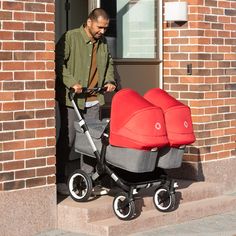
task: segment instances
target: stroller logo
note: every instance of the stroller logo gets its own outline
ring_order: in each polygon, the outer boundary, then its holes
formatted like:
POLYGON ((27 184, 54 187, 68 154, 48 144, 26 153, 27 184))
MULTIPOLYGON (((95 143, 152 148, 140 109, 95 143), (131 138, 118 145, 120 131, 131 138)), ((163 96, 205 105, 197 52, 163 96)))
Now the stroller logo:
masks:
POLYGON ((188 122, 186 121, 184 121, 184 124, 185 128, 188 128, 188 122))
POLYGON ((155 125, 155 127, 158 131, 159 130, 161 129, 161 125, 158 121, 155 125))

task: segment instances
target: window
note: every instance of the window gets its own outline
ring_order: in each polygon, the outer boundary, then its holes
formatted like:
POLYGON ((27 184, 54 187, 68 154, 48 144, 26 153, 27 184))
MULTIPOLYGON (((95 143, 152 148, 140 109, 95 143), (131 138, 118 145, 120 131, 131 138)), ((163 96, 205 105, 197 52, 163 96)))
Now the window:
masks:
POLYGON ((157 8, 158 0, 111 0, 107 1, 105 0, 101 0, 101 7, 105 9, 109 14, 111 18, 110 26, 111 30, 107 32, 107 37, 111 52, 114 58, 136 58, 153 59, 157 58, 158 53, 157 52, 157 19, 158 19, 157 15, 158 11, 157 8))

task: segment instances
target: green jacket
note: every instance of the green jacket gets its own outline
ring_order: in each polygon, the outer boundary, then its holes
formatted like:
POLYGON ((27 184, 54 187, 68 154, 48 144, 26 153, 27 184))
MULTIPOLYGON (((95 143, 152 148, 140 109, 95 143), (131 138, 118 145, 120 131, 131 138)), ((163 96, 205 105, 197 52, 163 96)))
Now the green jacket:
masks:
MULTIPOLYGON (((66 105, 71 107, 72 105, 68 97, 69 88, 78 83, 82 85, 83 87, 87 87, 88 83, 90 67, 91 67, 92 44, 90 40, 85 31, 83 25, 79 28, 75 29, 69 31, 65 33, 59 41, 56 46, 56 72, 57 76, 56 83, 56 97, 58 101, 66 105)), ((97 53, 97 57, 98 83, 98 87, 102 86, 107 82, 115 82, 114 78, 114 74, 113 61, 110 54, 108 50, 108 46, 105 37, 99 39, 97 53)), ((77 95, 77 104, 80 109, 84 109, 85 99, 84 95, 77 95)), ((98 94, 98 98, 100 105, 104 105, 104 97, 102 94, 98 94)))

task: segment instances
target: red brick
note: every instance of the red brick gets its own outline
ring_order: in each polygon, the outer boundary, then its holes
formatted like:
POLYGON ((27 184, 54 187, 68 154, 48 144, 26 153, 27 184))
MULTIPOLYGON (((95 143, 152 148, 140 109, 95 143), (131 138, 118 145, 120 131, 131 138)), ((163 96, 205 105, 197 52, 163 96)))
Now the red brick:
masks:
POLYGON ((53 71, 38 71, 40 72, 36 72, 36 78, 39 79, 47 80, 50 79, 55 79, 55 72, 53 71))
POLYGON ((56 183, 56 179, 55 175, 53 176, 48 176, 47 179, 47 184, 51 185, 49 184, 55 184, 56 183))
MULTIPOLYGON (((25 88, 29 90, 29 89, 32 90, 41 89, 45 89, 45 81, 29 81, 28 83, 28 80, 25 84, 25 88)), ((37 96, 36 97, 37 99, 37 96)))
POLYGON ((48 100, 50 101, 46 101, 46 107, 51 108, 55 108, 56 104, 55 105, 55 100, 48 100))
POLYGON ((15 151, 15 160, 24 159, 28 159, 35 158, 35 150, 21 150, 19 151, 15 151))
POLYGON ((54 14, 44 13, 46 14, 40 13, 36 13, 36 20, 38 21, 49 22, 53 22, 54 20, 54 14))
MULTIPOLYGON (((12 152, 0 152, 0 161, 6 161, 13 160, 14 156, 14 153, 12 152)), ((1 167, 0 170, 1 172, 1 167)))
POLYGON ((44 158, 38 159, 39 158, 35 159, 32 159, 26 160, 26 168, 39 167, 45 166, 46 164, 46 159, 44 158))
POLYGON ((7 81, 3 83, 3 89, 7 91, 8 90, 23 90, 24 88, 24 83, 19 81, 20 82, 17 82, 7 81))
POLYGON ((17 31, 21 30, 24 30, 24 26, 23 22, 3 22, 2 27, 4 30, 19 30, 17 31))
POLYGON ((54 70, 55 68, 55 63, 53 62, 46 62, 46 70, 54 70))
POLYGON ((55 110, 53 109, 49 109, 47 110, 40 110, 36 111, 36 118, 43 118, 54 117, 55 115, 55 110))
POLYGON ((9 91, 10 92, 0 92, 0 101, 12 101, 14 98, 13 94, 14 96, 14 93, 9 91))
POLYGON ((22 121, 16 121, 18 122, 14 121, 10 121, 12 122, 7 122, 3 123, 3 130, 19 130, 24 129, 24 122, 22 121))
POLYGON ((17 120, 22 120, 33 119, 34 117, 34 111, 18 111, 20 112, 15 112, 14 115, 14 119, 17 120))
POLYGON ((12 12, 4 11, 0 10, 0 20, 11 20, 12 18, 12 12))
POLYGON ((3 50, 23 50, 24 48, 24 44, 21 42, 3 42, 2 46, 3 50))
POLYGON ((23 10, 24 6, 22 2, 17 2, 9 1, 5 1, 7 2, 3 2, 3 9, 6 10, 23 10))
POLYGON ((38 168, 36 170, 36 175, 39 176, 46 176, 55 174, 56 170, 55 171, 55 166, 50 167, 38 168))
POLYGON ((34 33, 32 32, 14 32, 14 39, 17 40, 34 40, 34 33))
POLYGON ((14 55, 14 60, 34 60, 35 56, 35 53, 33 52, 15 52, 14 55))
POLYGON ((34 140, 26 140, 25 144, 26 148, 34 148, 45 147, 46 145, 46 140, 44 139, 36 139, 34 140))
POLYGON ((12 190, 21 189, 25 188, 25 181, 23 180, 19 180, 21 181, 15 181, 7 182, 3 183, 3 190, 12 190))
POLYGON ((3 110, 6 111, 10 111, 23 110, 24 108, 24 103, 22 102, 7 102, 3 104, 3 110))
MULTIPOLYGON (((56 144, 56 141, 55 136, 52 138, 47 138, 47 146, 54 146, 55 148, 56 144)), ((55 122, 54 121, 54 123, 55 123, 55 122)), ((56 132, 56 131, 55 130, 55 132, 56 132)), ((54 152, 54 154, 55 154, 55 153, 54 152)))
POLYGON ((7 172, 1 173, 0 171, 0 181, 5 181, 14 180, 14 172, 7 172))
POLYGON ((16 131, 15 134, 15 139, 30 139, 35 138, 35 131, 31 130, 19 130, 21 131, 16 131))
POLYGON ((4 171, 11 170, 23 169, 24 167, 24 161, 20 160, 21 161, 12 161, 4 163, 3 164, 3 169, 4 171))
POLYGON ((4 142, 3 145, 3 150, 5 151, 14 150, 23 149, 24 147, 24 141, 13 141, 11 142, 4 142))
POLYGON ((26 182, 26 187, 28 188, 35 187, 39 186, 46 185, 47 181, 46 177, 40 177, 42 178, 37 178, 27 179, 26 182))
POLYGON ((44 31, 45 29, 45 24, 43 23, 35 23, 27 22, 29 23, 25 23, 25 29, 29 31, 44 31))
POLYGON ((45 50, 45 43, 35 42, 26 42, 25 45, 25 50, 45 50))
POLYGON ((41 41, 54 41, 55 37, 54 33, 50 32, 36 32, 36 40, 41 41))
POLYGON ((43 91, 36 91, 36 98, 39 99, 49 99, 55 97, 55 91, 54 90, 50 91, 51 90, 47 90, 43 91))
POLYGON ((13 70, 11 71, 18 70, 25 70, 24 63, 25 62, 13 62, 15 63, 9 62, 4 62, 2 68, 3 66, 3 70, 13 70))
POLYGON ((30 100, 35 99, 35 94, 31 91, 26 91, 22 92, 15 92, 14 97, 15 100, 23 100, 27 101, 30 100))
POLYGON ((35 119, 33 120, 29 120, 25 121, 25 128, 29 129, 36 128, 42 128, 46 127, 46 121, 44 120, 35 119))
POLYGON ((8 141, 13 139, 13 132, 1 132, 0 135, 0 141, 8 141))
POLYGON ((26 11, 39 12, 45 12, 45 5, 40 3, 25 3, 25 9, 26 11))
POLYGON ((51 129, 47 128, 48 129, 40 129, 36 131, 36 137, 39 138, 46 137, 55 136, 55 129, 51 129))
POLYGON ((13 112, 2 112, 4 113, 0 112, 0 120, 3 121, 7 120, 8 121, 13 120, 13 112))
POLYGON ((1 72, 0 70, 0 82, 2 80, 6 81, 7 80, 13 80, 13 73, 11 72, 1 72))
POLYGON ((15 174, 15 178, 18 179, 28 179, 36 176, 35 174, 35 170, 33 169, 29 169, 31 170, 26 170, 16 171, 15 174))
POLYGON ((0 60, 12 60, 12 53, 10 52, 0 52, 0 60))
POLYGON ((44 70, 45 68, 45 62, 25 62, 25 70, 44 70))
POLYGON ((36 154, 37 157, 43 157, 55 155, 55 147, 51 148, 49 148, 37 149, 36 154))
POLYGON ((14 12, 14 20, 23 21, 34 21, 34 15, 33 13, 25 12, 14 12))
POLYGON ((26 102, 25 103, 25 109, 39 109, 46 108, 45 103, 44 101, 28 101, 26 102))
POLYGON ((36 52, 36 60, 54 60, 55 59, 55 55, 54 52, 36 52))
POLYGON ((56 32, 55 31, 55 24, 53 23, 46 23, 46 31, 56 32))
POLYGON ((55 165, 56 164, 56 160, 55 156, 51 157, 48 157, 47 160, 47 165, 55 165))
POLYGON ((54 13, 55 11, 55 4, 47 4, 46 7, 46 12, 49 12, 54 13))
POLYGON ((0 36, 1 40, 12 40, 13 38, 13 32, 4 31, 0 31, 0 36))

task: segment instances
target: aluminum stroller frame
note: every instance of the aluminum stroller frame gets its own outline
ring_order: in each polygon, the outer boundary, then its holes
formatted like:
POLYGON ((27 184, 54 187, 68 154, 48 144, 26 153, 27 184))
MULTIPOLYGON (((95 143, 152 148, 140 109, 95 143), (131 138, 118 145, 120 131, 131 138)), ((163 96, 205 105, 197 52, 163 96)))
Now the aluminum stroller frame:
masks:
MULTIPOLYGON (((113 202, 113 211, 118 218, 122 220, 129 220, 134 218, 137 216, 135 206, 135 197, 141 189, 146 189, 152 187, 156 188, 153 198, 154 206, 160 211, 165 212, 173 210, 176 204, 175 190, 178 186, 174 180, 168 178, 166 175, 160 176, 156 179, 151 179, 146 181, 134 182, 129 182, 122 179, 119 175, 118 171, 113 169, 106 161, 106 149, 109 144, 109 123, 107 126, 101 137, 102 147, 100 152, 98 150, 90 133, 86 122, 81 115, 74 99, 76 95, 72 88, 68 94, 79 120, 78 122, 84 134, 87 138, 90 144, 97 162, 94 173, 89 174, 80 169, 75 170, 68 178, 68 186, 71 198, 78 202, 84 202, 88 200, 92 194, 93 188, 96 184, 98 178, 105 175, 110 177, 121 190, 115 195, 113 202)), ((101 93, 105 91, 105 88, 98 87, 98 88, 91 89, 83 88, 82 93, 91 92, 101 93)))

